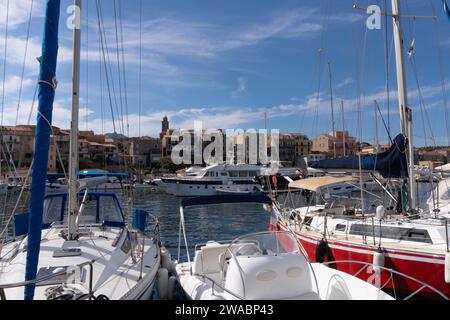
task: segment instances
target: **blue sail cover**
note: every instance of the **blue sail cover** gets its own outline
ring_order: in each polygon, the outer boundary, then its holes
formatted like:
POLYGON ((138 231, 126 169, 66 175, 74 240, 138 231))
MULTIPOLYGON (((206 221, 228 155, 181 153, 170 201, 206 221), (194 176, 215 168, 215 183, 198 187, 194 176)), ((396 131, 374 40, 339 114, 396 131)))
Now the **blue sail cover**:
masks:
MULTIPOLYGON (((394 139, 393 144, 390 149, 382 153, 361 156, 361 169, 364 170, 377 171, 385 178, 408 178, 408 171, 406 155, 406 140, 402 134, 400 134, 394 139)), ((349 156, 335 159, 312 162, 308 165, 312 168, 319 169, 350 169, 359 170, 359 156, 349 156)))
POLYGON ((272 204, 272 199, 266 195, 261 193, 237 194, 223 194, 208 196, 202 196, 182 199, 181 206, 185 208, 187 207, 207 205, 223 204, 242 203, 246 203, 265 204, 269 205, 272 204))
MULTIPOLYGON (((53 103, 55 95, 53 84, 55 78, 58 52, 58 30, 60 11, 60 0, 48 0, 46 6, 46 13, 42 49, 42 56, 40 59, 40 69, 38 98, 39 103, 36 130, 35 133, 35 150, 33 162, 30 209, 28 232, 27 253, 25 281, 36 280, 38 263, 39 259, 45 189, 49 152, 52 117, 53 103)), ((24 299, 31 300, 34 298, 35 285, 29 285, 25 287, 24 299)))

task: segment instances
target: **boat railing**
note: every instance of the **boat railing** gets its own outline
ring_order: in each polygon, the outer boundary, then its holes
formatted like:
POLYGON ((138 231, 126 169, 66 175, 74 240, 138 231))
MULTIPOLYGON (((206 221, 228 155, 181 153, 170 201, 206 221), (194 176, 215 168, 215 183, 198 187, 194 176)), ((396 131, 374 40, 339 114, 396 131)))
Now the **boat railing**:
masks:
MULTIPOLYGON (((76 273, 75 269, 67 269, 62 271, 56 272, 50 275, 42 277, 41 278, 32 280, 15 283, 7 284, 0 284, 0 300, 7 300, 5 292, 6 289, 11 289, 23 287, 31 285, 38 285, 41 283, 46 282, 60 276, 66 275, 70 277, 76 273)), ((89 274, 88 293, 83 297, 87 297, 89 301, 90 300, 94 299, 93 282, 93 264, 96 262, 93 260, 74 266, 80 269, 89 266, 89 274)))
MULTIPOLYGON (((361 272, 371 266, 377 275, 377 276, 381 277, 381 271, 387 271, 390 275, 386 282, 382 285, 376 286, 381 290, 387 285, 389 281, 394 281, 393 276, 394 274, 398 276, 406 278, 420 285, 420 287, 412 293, 402 299, 407 301, 425 289, 429 289, 445 300, 449 300, 449 298, 443 293, 437 289, 430 285, 420 280, 413 277, 400 272, 393 269, 373 264, 374 263, 352 260, 337 260, 333 261, 328 261, 321 263, 327 266, 346 263, 349 264, 358 264, 363 266, 352 276, 357 277, 361 272)), ((395 295, 395 289, 394 292, 395 295)))
MULTIPOLYGON (((234 241, 230 240, 222 240, 220 241, 214 241, 214 243, 225 245, 223 244, 230 244, 234 241)), ((196 251, 200 250, 198 249, 205 246, 209 244, 207 243, 202 243, 198 244, 195 244, 194 249, 196 251)))
POLYGON ((207 280, 211 281, 212 285, 211 291, 212 289, 212 295, 216 295, 214 294, 214 290, 215 286, 216 286, 225 292, 226 292, 240 300, 246 300, 245 298, 227 289, 222 285, 220 284, 215 280, 203 274, 192 274, 195 276, 203 278, 203 280, 207 280))

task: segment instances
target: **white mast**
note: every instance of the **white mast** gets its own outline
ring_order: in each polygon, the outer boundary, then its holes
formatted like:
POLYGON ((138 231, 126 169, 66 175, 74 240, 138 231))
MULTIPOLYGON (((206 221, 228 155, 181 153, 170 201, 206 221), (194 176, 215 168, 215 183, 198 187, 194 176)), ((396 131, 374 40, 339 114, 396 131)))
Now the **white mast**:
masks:
POLYGON ((392 8, 393 22, 394 38, 396 58, 396 69, 398 89, 398 98, 400 111, 401 129, 403 134, 408 140, 408 160, 409 182, 409 196, 411 210, 416 208, 416 193, 414 173, 414 154, 412 134, 412 112, 408 105, 407 96, 407 92, 405 72, 403 46, 403 37, 401 24, 400 7, 400 0, 392 0, 392 8))
POLYGON ((69 174, 68 223, 68 240, 75 240, 77 236, 77 230, 76 219, 79 210, 78 199, 79 183, 78 179, 79 167, 79 147, 78 136, 79 130, 78 126, 79 122, 79 100, 80 70, 81 30, 80 26, 81 18, 81 4, 82 0, 74 0, 75 19, 74 23, 73 40, 73 67, 72 72, 73 76, 72 91, 72 116, 70 136, 70 151, 69 174))
POLYGON ((329 75, 330 93, 331 113, 332 118, 332 122, 333 140, 333 153, 335 159, 336 157, 336 143, 337 133, 335 130, 335 122, 334 113, 333 98, 332 83, 331 64, 329 61, 328 66, 329 75))

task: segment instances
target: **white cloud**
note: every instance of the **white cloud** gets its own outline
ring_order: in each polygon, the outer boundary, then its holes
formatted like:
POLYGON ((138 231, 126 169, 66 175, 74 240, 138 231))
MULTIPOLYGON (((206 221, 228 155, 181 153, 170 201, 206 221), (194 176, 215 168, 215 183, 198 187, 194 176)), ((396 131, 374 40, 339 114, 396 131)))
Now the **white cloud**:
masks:
MULTIPOLYGON (((22 67, 24 62, 24 58, 26 43, 26 38, 10 36, 9 35, 7 45, 7 69, 11 66, 22 67)), ((25 61, 25 65, 27 69, 37 75, 39 71, 39 64, 36 58, 41 57, 42 39, 38 37, 30 37, 28 40, 28 45, 27 56, 25 61)), ((58 51, 58 63, 67 62, 71 61, 72 57, 72 51, 70 48, 60 45, 58 51)), ((0 36, 0 52, 4 52, 4 36, 0 36)), ((0 60, 3 65, 3 56, 0 60)))
POLYGON ((337 88, 341 88, 349 85, 354 83, 354 79, 352 78, 345 78, 345 79, 340 82, 340 83, 336 85, 337 88))
POLYGON ((232 92, 232 96, 233 98, 237 98, 241 96, 241 95, 245 93, 247 86, 247 79, 242 77, 239 77, 237 80, 237 88, 232 92))
MULTIPOLYGON (((146 50, 152 52, 166 55, 195 57, 200 58, 212 58, 223 52, 243 47, 255 45, 272 38, 292 38, 309 36, 322 29, 321 25, 314 23, 313 16, 314 11, 309 9, 298 9, 276 15, 264 23, 233 26, 226 26, 203 23, 178 20, 168 16, 146 21, 143 24, 143 31, 142 40, 146 50)), ((139 25, 129 21, 123 24, 124 32, 127 36, 125 40, 125 47, 129 49, 139 49, 139 35, 135 31, 139 29, 139 25)), ((108 30, 107 39, 114 39, 113 22, 107 22, 104 27, 108 30)))
MULTIPOLYGON (((28 22, 32 1, 18 0, 9 0, 9 9, 8 26, 11 30, 17 28, 21 25, 28 22)), ((44 12, 44 5, 43 1, 33 1, 33 17, 42 17, 44 12)), ((4 29, 6 23, 7 1, 3 0, 0 4, 0 9, 1 15, 0 20, 0 29, 4 29)))

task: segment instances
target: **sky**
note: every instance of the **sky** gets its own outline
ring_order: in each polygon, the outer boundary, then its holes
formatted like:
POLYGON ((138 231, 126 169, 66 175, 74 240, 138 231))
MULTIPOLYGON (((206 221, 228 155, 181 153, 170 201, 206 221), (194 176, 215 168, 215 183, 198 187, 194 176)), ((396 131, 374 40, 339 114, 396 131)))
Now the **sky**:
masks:
MULTIPOLYGON (((266 113, 268 129, 307 134, 311 139, 332 129, 329 65, 331 70, 335 128, 348 130, 350 134, 365 142, 388 143, 387 127, 393 137, 399 133, 399 117, 392 28, 392 19, 383 17, 381 29, 369 30, 366 26, 367 12, 352 8, 355 3, 360 6, 378 5, 383 9, 386 1, 390 13, 390 0, 359 1, 345 0, 245 0, 165 0, 84 0, 82 10, 82 35, 80 105, 80 129, 104 133, 116 132, 131 136, 159 136, 163 116, 168 115, 172 128, 193 128, 195 120, 201 120, 206 129, 264 129, 266 113), (98 24, 97 2, 100 8, 106 47, 101 50, 98 24), (374 99, 378 104, 378 113, 375 117, 374 99)), ((409 103, 413 111, 413 139, 416 146, 450 145, 450 62, 450 25, 442 8, 442 0, 400 0, 403 15, 437 16, 437 19, 402 19, 405 37, 405 51, 414 40, 414 55, 405 55, 405 63, 409 103)), ((44 20, 45 0, 9 0, 9 13, 7 18, 8 0, 0 0, 0 99, 3 125, 35 124, 37 103, 33 101, 39 68, 36 58, 40 56, 44 20)), ((69 14, 66 9, 74 2, 62 0, 59 34, 58 83, 53 113, 53 125, 63 128, 70 128, 72 56, 72 31, 66 25, 69 14)))

